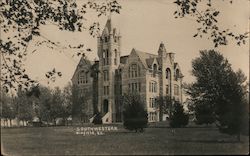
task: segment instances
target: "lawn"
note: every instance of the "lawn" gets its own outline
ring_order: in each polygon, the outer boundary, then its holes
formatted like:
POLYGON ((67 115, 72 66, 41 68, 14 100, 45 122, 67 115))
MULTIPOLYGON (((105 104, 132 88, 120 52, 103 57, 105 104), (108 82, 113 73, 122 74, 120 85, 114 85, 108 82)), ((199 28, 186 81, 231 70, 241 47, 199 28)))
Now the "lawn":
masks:
POLYGON ((2 151, 4 155, 54 155, 52 154, 61 155, 84 155, 103 154, 108 155, 112 154, 116 155, 133 154, 153 155, 160 154, 170 155, 177 154, 230 154, 247 154, 249 151, 248 145, 249 145, 248 137, 242 137, 243 142, 237 142, 235 137, 219 133, 217 129, 212 127, 202 128, 203 127, 195 128, 185 128, 175 129, 175 133, 174 135, 170 128, 165 127, 157 128, 147 128, 144 133, 138 133, 126 131, 120 125, 117 131, 109 132, 101 136, 84 136, 75 134, 75 127, 42 127, 38 128, 34 127, 22 128, 6 128, 2 129, 1 134, 2 137, 1 144, 2 151))

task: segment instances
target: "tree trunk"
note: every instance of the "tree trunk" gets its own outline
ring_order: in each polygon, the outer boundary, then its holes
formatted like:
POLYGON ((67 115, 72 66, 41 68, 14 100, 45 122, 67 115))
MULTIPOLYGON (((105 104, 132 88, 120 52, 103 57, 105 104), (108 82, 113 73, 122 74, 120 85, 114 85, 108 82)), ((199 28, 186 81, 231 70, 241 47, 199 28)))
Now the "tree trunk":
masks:
POLYGON ((66 118, 65 123, 66 121, 66 126, 68 126, 68 120, 66 118))
POLYGON ((241 134, 239 132, 237 135, 237 141, 240 142, 241 140, 241 134))
POLYGON ((53 119, 54 123, 55 127, 56 125, 56 119, 53 119))
POLYGON ((4 121, 4 127, 8 127, 6 125, 6 119, 2 120, 4 121))
POLYGON ((10 123, 10 127, 12 127, 12 119, 9 119, 10 123))

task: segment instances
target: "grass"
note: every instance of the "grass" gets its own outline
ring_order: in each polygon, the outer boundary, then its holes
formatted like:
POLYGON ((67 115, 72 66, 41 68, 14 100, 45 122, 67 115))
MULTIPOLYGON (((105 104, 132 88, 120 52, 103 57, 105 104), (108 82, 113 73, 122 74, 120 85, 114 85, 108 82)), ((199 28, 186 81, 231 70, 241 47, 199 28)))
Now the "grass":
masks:
POLYGON ((162 127, 156 128, 147 128, 144 133, 138 133, 127 131, 120 126, 118 131, 105 133, 103 136, 84 136, 75 134, 75 127, 43 127, 37 128, 33 127, 21 128, 8 128, 2 129, 1 135, 2 137, 2 151, 4 155, 81 155, 91 155, 95 154, 100 155, 100 154, 111 155, 109 154, 118 155, 122 155, 126 154, 132 155, 137 154, 150 155, 165 154, 163 155, 198 154, 248 154, 249 150, 248 146, 249 144, 248 137, 244 137, 242 142, 237 142, 235 137, 219 133, 217 129, 212 127, 204 128, 184 128, 176 129, 174 134, 172 133, 171 128, 162 127))

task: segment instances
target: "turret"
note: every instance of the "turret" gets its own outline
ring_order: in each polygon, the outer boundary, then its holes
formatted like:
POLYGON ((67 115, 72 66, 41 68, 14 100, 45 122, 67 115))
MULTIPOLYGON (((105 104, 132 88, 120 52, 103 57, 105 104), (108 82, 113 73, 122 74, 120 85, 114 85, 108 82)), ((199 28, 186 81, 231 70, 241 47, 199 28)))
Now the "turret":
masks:
POLYGON ((166 57, 167 55, 166 49, 164 44, 162 43, 164 42, 161 42, 159 48, 158 53, 159 57, 166 57))

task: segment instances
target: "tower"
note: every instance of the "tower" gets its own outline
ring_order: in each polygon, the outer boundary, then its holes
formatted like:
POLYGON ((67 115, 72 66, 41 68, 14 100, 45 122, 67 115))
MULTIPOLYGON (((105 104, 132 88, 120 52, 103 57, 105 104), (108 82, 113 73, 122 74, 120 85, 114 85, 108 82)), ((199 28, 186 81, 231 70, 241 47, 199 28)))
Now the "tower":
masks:
POLYGON ((102 117, 104 123, 109 123, 113 121, 115 121, 115 104, 114 91, 115 75, 115 71, 118 67, 120 62, 120 39, 121 37, 117 29, 113 27, 111 20, 109 17, 102 33, 98 38, 98 47, 99 65, 99 69, 100 73, 98 83, 99 88, 98 93, 99 91, 98 98, 98 108, 101 113, 102 113, 103 117, 103 119, 102 117))

